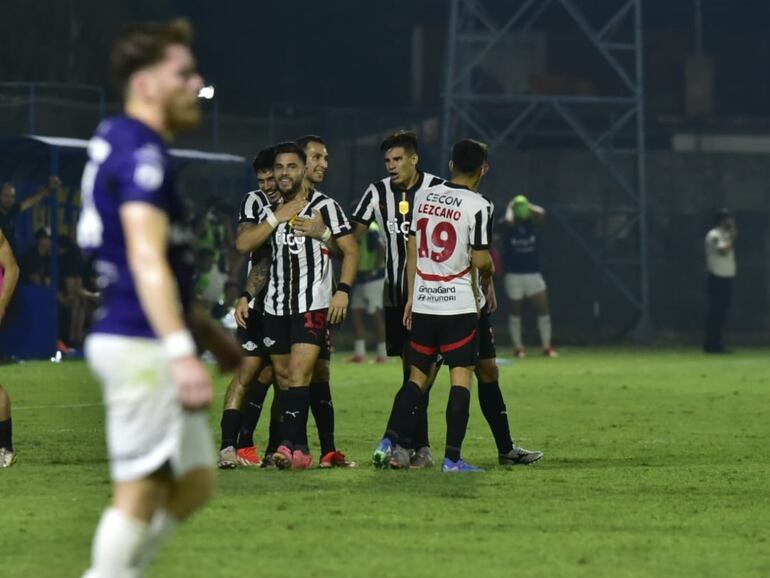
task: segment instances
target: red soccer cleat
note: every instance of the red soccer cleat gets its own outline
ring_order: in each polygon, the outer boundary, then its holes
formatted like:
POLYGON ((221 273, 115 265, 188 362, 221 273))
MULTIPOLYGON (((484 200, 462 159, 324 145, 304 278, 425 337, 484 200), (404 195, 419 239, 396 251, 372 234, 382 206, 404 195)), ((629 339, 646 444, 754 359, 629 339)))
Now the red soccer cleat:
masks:
POLYGON ((349 363, 354 363, 359 364, 367 362, 366 361, 366 357, 364 356, 354 355, 347 359, 348 364, 349 363))
POLYGON ((558 358, 559 356, 558 352, 552 347, 548 347, 543 350, 544 356, 551 358, 558 358))
POLYGON ((520 359, 526 357, 526 350, 522 347, 516 347, 514 351, 514 357, 520 359))
POLYGON ((237 449, 237 457, 239 465, 249 467, 259 466, 261 464, 262 460, 256 451, 256 446, 251 446, 249 447, 241 448, 237 449))
POLYGON ((335 450, 327 453, 321 459, 319 465, 320 468, 345 467, 349 468, 358 466, 355 462, 348 461, 343 453, 335 450))
POLYGON ((309 453, 305 453, 300 450, 295 450, 292 455, 292 469, 310 469, 312 465, 312 455, 309 453))

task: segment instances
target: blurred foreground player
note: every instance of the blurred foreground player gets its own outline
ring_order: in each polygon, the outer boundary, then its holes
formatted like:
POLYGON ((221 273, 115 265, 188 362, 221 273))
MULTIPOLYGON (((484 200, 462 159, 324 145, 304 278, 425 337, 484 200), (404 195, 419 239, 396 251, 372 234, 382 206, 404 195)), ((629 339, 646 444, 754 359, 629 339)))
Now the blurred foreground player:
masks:
MULTIPOLYGON (((19 278, 19 269, 10 245, 0 228, 0 327, 19 278)), ((12 437, 11 403, 9 396, 1 384, 0 387, 0 468, 6 468, 15 464, 16 460, 12 437)))
POLYGON ((93 541, 91 566, 85 578, 141 578, 162 541, 183 521, 208 500, 213 490, 214 449, 205 411, 213 396, 211 379, 196 355, 195 331, 202 348, 212 350, 224 368, 232 368, 241 360, 236 345, 205 313, 191 305, 194 237, 184 226, 184 202, 174 187, 166 143, 180 131, 196 126, 201 118, 196 96, 202 85, 190 48, 192 32, 187 21, 177 20, 167 23, 145 23, 125 31, 114 44, 110 65, 125 99, 124 114, 103 121, 89 144, 89 159, 82 178, 83 207, 78 226, 78 244, 93 255, 105 299, 85 346, 87 361, 101 382, 107 413, 107 437, 113 492, 111 506, 104 511, 93 541))

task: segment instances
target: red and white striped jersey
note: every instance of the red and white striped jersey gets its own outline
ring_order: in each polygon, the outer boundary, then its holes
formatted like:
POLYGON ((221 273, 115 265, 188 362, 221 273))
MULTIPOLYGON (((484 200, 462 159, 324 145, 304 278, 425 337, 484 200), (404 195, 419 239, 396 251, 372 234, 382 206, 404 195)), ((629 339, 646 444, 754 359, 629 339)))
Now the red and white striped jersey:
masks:
POLYGON ((472 280, 471 251, 489 249, 494 211, 491 202, 479 194, 463 186, 446 182, 416 193, 410 233, 415 236, 417 247, 417 263, 412 308, 413 312, 437 315, 453 315, 476 312, 477 306, 472 280))

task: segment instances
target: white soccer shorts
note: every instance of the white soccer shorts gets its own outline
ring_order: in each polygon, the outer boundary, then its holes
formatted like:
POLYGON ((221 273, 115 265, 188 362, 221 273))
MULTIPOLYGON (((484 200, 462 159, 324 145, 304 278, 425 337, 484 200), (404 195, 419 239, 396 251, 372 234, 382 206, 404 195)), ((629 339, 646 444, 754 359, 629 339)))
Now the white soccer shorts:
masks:
POLYGON ((178 399, 177 388, 171 379, 169 363, 160 342, 152 339, 102 334, 93 334, 87 338, 85 346, 86 357, 91 369, 101 382, 106 411, 107 442, 112 480, 117 482, 132 481, 144 478, 168 464, 174 477, 178 479, 194 469, 214 467, 215 451, 206 411, 189 412, 182 409, 178 399))
POLYGON ((354 285, 350 309, 366 310, 367 314, 372 315, 377 311, 383 309, 384 278, 382 278, 354 285))
POLYGON ((506 293, 509 299, 516 301, 531 297, 540 293, 544 292, 547 288, 545 281, 540 273, 522 274, 518 274, 506 273, 504 280, 506 293))

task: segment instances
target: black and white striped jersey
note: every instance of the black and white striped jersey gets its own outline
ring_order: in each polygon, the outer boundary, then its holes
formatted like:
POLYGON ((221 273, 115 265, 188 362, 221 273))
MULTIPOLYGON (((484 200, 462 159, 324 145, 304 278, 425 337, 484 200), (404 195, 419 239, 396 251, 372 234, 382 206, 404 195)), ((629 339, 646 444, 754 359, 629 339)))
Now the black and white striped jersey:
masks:
MULTIPOLYGON (((332 296, 333 276, 329 252, 323 241, 296 234, 290 223, 280 223, 271 237, 272 262, 267 292, 264 302, 264 311, 270 315, 283 316, 328 308, 332 296)), ((298 215, 312 217, 314 209, 319 211, 325 224, 329 227, 335 239, 352 233, 352 228, 346 216, 337 202, 319 191, 313 190, 308 194, 307 205, 298 215)), ((268 211, 273 212, 278 205, 270 205, 263 209, 260 220, 267 217, 268 211)))
POLYGON ((241 202, 239 211, 238 224, 249 223, 259 224, 260 220, 260 216, 263 208, 272 204, 266 194, 262 190, 258 189, 246 193, 241 202))
POLYGON ((420 171, 418 180, 412 188, 405 191, 391 187, 391 177, 386 178, 369 185, 354 211, 351 219, 368 227, 372 221, 376 220, 384 238, 386 251, 384 306, 389 307, 400 307, 404 305, 407 297, 406 282, 406 247, 411 221, 414 196, 417 192, 442 183, 445 179, 420 171))
MULTIPOLYGON (((267 194, 260 189, 246 192, 240 204, 238 219, 238 226, 248 223, 256 225, 260 222, 263 209, 271 204, 267 194)), ((251 272, 251 268, 262 258, 267 254, 269 250, 266 246, 259 250, 250 253, 247 270, 247 274, 251 272)), ((255 308, 255 301, 258 296, 250 302, 250 308, 255 308)), ((265 288, 260 292, 260 296, 264 298, 265 288)))

